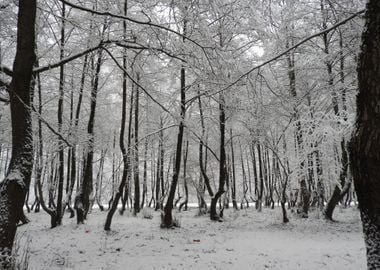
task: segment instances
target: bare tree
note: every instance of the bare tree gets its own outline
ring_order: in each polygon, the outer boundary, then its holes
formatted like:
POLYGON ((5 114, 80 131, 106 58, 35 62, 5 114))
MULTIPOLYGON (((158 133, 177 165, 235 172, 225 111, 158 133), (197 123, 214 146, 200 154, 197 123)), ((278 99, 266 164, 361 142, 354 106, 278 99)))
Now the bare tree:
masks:
POLYGON ((0 268, 8 270, 11 266, 11 253, 17 225, 23 212, 23 204, 25 200, 26 193, 29 188, 31 174, 33 166, 33 141, 31 111, 30 107, 31 103, 31 87, 32 71, 35 60, 35 31, 36 9, 36 0, 31 0, 27 1, 20 1, 19 6, 17 28, 17 48, 13 68, 12 80, 10 86, 10 98, 12 134, 12 155, 8 171, 6 177, 0 184, 0 268))
POLYGON ((367 263, 368 269, 380 269, 380 183, 379 179, 380 171, 380 112, 379 108, 380 100, 380 78, 379 74, 380 66, 380 2, 376 0, 370 0, 367 5, 366 17, 366 24, 362 37, 362 50, 359 58, 358 67, 359 93, 357 97, 357 109, 356 128, 350 143, 350 153, 351 167, 360 210, 367 251, 367 263))

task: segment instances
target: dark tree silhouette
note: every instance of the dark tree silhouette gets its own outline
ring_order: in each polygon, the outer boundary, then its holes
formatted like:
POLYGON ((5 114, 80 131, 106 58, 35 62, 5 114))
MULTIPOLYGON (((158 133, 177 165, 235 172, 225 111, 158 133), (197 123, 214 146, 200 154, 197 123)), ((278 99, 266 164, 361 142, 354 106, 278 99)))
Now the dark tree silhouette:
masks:
POLYGON ((366 23, 362 37, 362 45, 358 65, 358 70, 359 92, 357 98, 357 114, 355 130, 350 145, 350 153, 351 167, 360 210, 367 251, 367 261, 368 269, 380 269, 380 183, 379 179, 380 171, 380 2, 376 0, 370 0, 367 5, 367 9, 365 17, 366 23))
POLYGON ((35 31, 36 9, 36 0, 30 0, 26 1, 19 1, 19 5, 17 29, 17 48, 13 68, 12 79, 10 87, 10 102, 12 134, 12 155, 8 171, 5 180, 0 183, 0 269, 10 269, 11 253, 17 225, 23 214, 23 205, 27 191, 29 187, 33 163, 33 141, 31 112, 30 108, 32 88, 31 89, 32 70, 35 60, 35 31))

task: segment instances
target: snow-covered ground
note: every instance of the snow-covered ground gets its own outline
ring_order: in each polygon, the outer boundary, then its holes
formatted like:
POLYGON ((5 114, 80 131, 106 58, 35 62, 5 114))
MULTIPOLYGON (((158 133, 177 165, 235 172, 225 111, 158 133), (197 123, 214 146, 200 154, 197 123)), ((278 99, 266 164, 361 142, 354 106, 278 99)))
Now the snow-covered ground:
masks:
POLYGON ((257 213, 253 208, 237 211, 225 209, 224 222, 211 222, 207 216, 196 216, 197 209, 176 214, 182 227, 174 229, 160 229, 160 216, 158 212, 153 212, 153 220, 145 219, 141 216, 133 217, 128 213, 122 216, 115 212, 111 233, 103 230, 106 213, 96 209, 89 217, 87 224, 78 226, 75 219, 64 218, 64 225, 54 229, 49 229, 49 217, 44 213, 29 213, 31 223, 20 227, 18 231, 22 243, 29 239, 30 251, 29 270, 60 269, 94 270, 107 269, 111 270, 140 269, 277 269, 288 270, 305 269, 361 270, 366 268, 365 249, 358 210, 353 207, 349 209, 336 209, 335 217, 339 222, 332 223, 318 218, 313 212, 308 219, 302 219, 290 214, 290 224, 281 224, 281 212, 279 208, 273 210, 264 208, 262 213, 257 213))

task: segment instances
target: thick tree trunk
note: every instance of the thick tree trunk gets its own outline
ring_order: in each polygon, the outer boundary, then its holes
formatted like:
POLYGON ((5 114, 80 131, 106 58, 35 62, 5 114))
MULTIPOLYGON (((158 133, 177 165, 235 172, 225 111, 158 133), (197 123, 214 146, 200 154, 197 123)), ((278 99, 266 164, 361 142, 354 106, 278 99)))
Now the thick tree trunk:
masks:
POLYGON ((366 22, 362 38, 362 44, 358 67, 359 92, 357 98, 357 115, 354 133, 350 145, 350 153, 351 169, 353 177, 363 224, 363 228, 367 250, 367 263, 368 269, 380 269, 380 182, 379 178, 380 172, 380 112, 379 108, 380 100, 380 22, 380 2, 376 0, 370 0, 367 5, 367 11, 365 16, 366 22))
POLYGON ((0 183, 0 269, 9 269, 11 266, 11 254, 16 230, 16 226, 20 219, 22 214, 22 209, 25 198, 26 192, 29 188, 30 181, 33 165, 33 137, 31 113, 30 107, 32 70, 35 60, 35 32, 36 4, 35 0, 20 1, 19 5, 17 29, 17 43, 16 54, 13 67, 13 75, 10 87, 10 100, 12 135, 12 155, 7 175, 4 180, 0 183))

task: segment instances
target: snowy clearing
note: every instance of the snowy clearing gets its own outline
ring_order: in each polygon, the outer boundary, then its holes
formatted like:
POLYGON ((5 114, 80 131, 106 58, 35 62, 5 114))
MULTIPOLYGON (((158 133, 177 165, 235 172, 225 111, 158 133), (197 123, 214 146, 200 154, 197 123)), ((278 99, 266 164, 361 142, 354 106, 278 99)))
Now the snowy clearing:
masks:
POLYGON ((264 208, 262 213, 258 213, 253 208, 237 211, 225 210, 225 222, 211 222, 207 216, 196 216, 197 209, 175 214, 181 222, 181 228, 171 229, 160 229, 160 213, 154 212, 152 221, 141 216, 133 217, 127 212, 123 217, 116 213, 111 232, 107 233, 103 230, 105 214, 96 209, 89 217, 86 225, 77 226, 75 219, 64 218, 64 225, 53 229, 49 229, 49 217, 43 213, 31 213, 27 216, 32 220, 30 224, 20 227, 18 235, 22 235, 21 242, 30 241, 30 256, 29 270, 58 269, 171 269, 335 269, 357 270, 366 268, 365 249, 359 215, 355 208, 337 209, 336 218, 339 222, 333 223, 317 218, 314 211, 308 219, 301 219, 292 214, 290 224, 282 224, 280 208, 273 210, 264 208))

